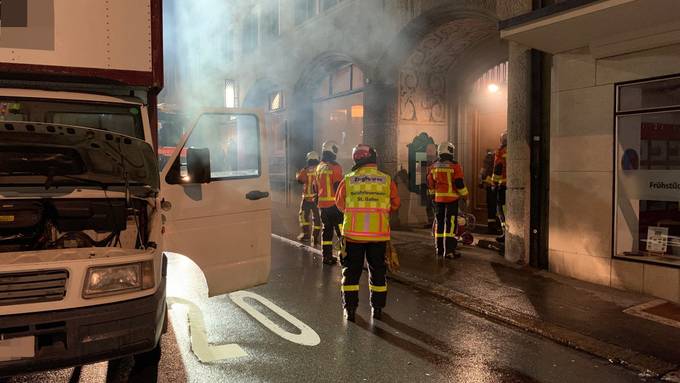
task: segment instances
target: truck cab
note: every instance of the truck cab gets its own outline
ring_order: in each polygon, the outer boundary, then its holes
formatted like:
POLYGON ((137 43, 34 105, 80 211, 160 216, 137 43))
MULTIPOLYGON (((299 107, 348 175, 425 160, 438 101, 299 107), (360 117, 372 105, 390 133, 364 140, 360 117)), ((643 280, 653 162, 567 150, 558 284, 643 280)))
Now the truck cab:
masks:
POLYGON ((203 269, 211 296, 259 285, 267 281, 270 267, 270 205, 263 119, 257 112, 220 109, 205 110, 196 115, 160 170, 153 139, 155 126, 150 125, 150 107, 147 95, 54 90, 32 87, 0 88, 0 376, 78 365, 132 355, 146 355, 157 350, 166 319, 166 261, 164 253, 169 251, 185 255, 203 269))

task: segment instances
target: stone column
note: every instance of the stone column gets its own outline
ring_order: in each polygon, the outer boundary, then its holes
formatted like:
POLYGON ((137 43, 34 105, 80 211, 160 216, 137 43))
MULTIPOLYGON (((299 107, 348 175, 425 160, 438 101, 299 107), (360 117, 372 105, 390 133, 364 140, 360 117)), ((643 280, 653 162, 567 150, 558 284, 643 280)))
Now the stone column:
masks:
POLYGON ((379 159, 379 166, 382 171, 394 176, 398 170, 397 145, 398 134, 396 121, 397 99, 397 89, 395 85, 376 82, 367 83, 364 89, 364 137, 365 143, 372 145, 378 151, 379 159))
POLYGON ((506 220, 508 227, 505 256, 507 260, 515 262, 528 263, 530 236, 530 150, 531 76, 531 58, 529 49, 511 42, 509 46, 508 103, 508 148, 507 165, 508 169, 507 212, 506 220))
MULTIPOLYGON (((509 47, 508 90, 508 154, 507 158, 508 174, 508 188, 506 197, 508 230, 505 245, 505 256, 507 260, 525 264, 529 262, 530 230, 530 191, 531 179, 530 175, 531 87, 531 56, 529 48, 510 42, 509 47)), ((501 19, 505 19, 532 11, 532 0, 497 0, 497 11, 501 19)))

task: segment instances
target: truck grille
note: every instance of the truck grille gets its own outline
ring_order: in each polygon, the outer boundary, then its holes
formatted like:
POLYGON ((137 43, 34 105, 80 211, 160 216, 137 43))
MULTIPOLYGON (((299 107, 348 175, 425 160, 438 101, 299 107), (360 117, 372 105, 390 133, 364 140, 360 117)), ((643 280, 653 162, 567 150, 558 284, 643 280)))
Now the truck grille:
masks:
POLYGON ((66 282, 68 278, 68 272, 65 270, 54 270, 52 271, 45 271, 21 273, 4 274, 0 274, 0 306, 20 304, 36 303, 61 300, 65 297, 66 291, 66 282))

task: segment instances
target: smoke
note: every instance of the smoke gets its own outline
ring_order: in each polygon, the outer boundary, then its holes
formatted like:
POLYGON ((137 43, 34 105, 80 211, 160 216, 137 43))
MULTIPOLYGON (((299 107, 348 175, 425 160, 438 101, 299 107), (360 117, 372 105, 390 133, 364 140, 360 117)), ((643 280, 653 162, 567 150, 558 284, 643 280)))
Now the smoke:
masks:
POLYGON ((224 70, 234 50, 233 31, 229 22, 233 13, 242 11, 234 8, 239 1, 213 0, 165 0, 164 5, 164 45, 165 67, 165 87, 161 95, 162 102, 175 104, 184 111, 190 112, 203 107, 224 107, 224 70))

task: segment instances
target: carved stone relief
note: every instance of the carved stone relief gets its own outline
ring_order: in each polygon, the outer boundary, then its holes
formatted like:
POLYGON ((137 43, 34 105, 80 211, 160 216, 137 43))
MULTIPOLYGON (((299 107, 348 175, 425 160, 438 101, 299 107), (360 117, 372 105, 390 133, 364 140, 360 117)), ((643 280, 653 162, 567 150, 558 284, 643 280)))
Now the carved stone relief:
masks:
POLYGON ((400 74, 400 120, 430 123, 446 123, 446 76, 448 71, 460 58, 462 54, 467 48, 497 32, 494 24, 486 20, 476 19, 459 19, 443 25, 427 35, 420 43, 402 66, 400 74))

